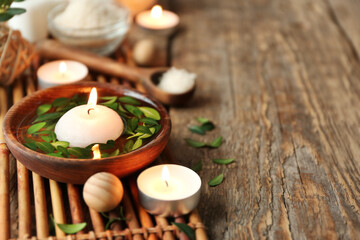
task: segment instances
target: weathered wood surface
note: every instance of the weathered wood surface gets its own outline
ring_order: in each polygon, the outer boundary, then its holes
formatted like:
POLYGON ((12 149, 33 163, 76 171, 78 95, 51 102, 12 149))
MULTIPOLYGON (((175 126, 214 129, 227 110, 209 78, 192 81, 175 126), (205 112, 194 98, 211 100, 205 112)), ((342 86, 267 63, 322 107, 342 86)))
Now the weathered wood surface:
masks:
POLYGON ((204 167, 200 174, 204 184, 199 212, 206 226, 211 239, 356 239, 360 236, 360 79, 360 26, 360 1, 326 0, 322 1, 304 0, 258 0, 250 1, 228 0, 224 1, 212 0, 203 1, 179 0, 172 5, 179 14, 184 30, 174 40, 172 47, 172 65, 185 68, 198 74, 198 88, 194 99, 186 108, 170 109, 173 127, 170 145, 181 164, 190 166, 202 159, 204 167), (218 128, 204 136, 195 135, 186 130, 187 126, 197 122, 193 119, 199 116, 211 118, 218 128), (200 140, 211 140, 220 135, 224 137, 225 143, 218 149, 194 149, 186 145, 183 138, 188 137, 200 140), (219 186, 212 188, 207 185, 208 181, 221 172, 222 167, 211 163, 212 158, 236 157, 236 162, 225 168, 225 181, 219 186))

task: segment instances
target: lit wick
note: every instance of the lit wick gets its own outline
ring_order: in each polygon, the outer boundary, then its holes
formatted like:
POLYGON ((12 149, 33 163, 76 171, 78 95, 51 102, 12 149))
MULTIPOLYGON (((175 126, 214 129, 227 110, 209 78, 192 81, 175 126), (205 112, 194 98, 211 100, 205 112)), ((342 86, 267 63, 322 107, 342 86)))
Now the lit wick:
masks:
POLYGON ((92 88, 92 90, 91 90, 87 105, 90 107, 87 111, 88 115, 90 115, 90 111, 93 110, 95 110, 95 108, 97 101, 97 93, 96 88, 92 88))
POLYGON ((164 166, 162 170, 162 179, 165 181, 166 187, 169 187, 168 181, 170 180, 170 174, 169 170, 167 166, 164 166))
POLYGON ((99 144, 95 144, 92 148, 93 154, 93 159, 100 159, 101 157, 101 153, 99 148, 99 144))
POLYGON ((65 62, 60 62, 59 67, 59 71, 62 78, 66 77, 65 76, 65 74, 67 70, 67 66, 65 62))

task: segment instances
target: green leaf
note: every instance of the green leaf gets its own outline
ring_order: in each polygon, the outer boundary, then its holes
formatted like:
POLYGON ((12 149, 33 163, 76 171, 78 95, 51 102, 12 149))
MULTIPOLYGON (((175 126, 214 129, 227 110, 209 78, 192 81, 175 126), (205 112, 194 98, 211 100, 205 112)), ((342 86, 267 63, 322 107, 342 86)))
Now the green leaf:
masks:
POLYGON ((127 120, 127 127, 130 132, 135 132, 133 131, 137 128, 138 124, 138 119, 136 118, 131 118, 127 120))
POLYGON ((141 117, 143 113, 142 112, 139 108, 131 105, 126 104, 124 107, 127 109, 125 110, 127 110, 134 115, 139 118, 141 117))
POLYGON ((65 148, 69 147, 69 142, 63 141, 55 141, 57 142, 53 142, 50 144, 54 147, 59 150, 58 147, 61 147, 67 149, 65 148))
POLYGON ((88 149, 76 147, 72 147, 67 149, 70 155, 72 155, 78 158, 89 158, 91 155, 91 151, 88 149))
POLYGON ((59 152, 55 153, 49 153, 45 155, 47 155, 57 157, 63 157, 63 155, 59 152))
POLYGON ((196 118, 199 123, 204 124, 210 121, 209 120, 209 119, 201 117, 197 117, 199 118, 196 118))
POLYGON ((115 147, 115 141, 113 140, 108 140, 106 144, 101 143, 100 145, 99 143, 99 149, 102 150, 106 150, 111 149, 115 147))
POLYGON ((142 139, 140 138, 139 138, 135 141, 134 145, 133 145, 131 150, 134 150, 140 147, 141 147, 142 143, 142 139))
POLYGON ((191 167, 192 170, 196 172, 198 172, 202 170, 203 165, 201 159, 200 161, 196 163, 196 164, 191 167))
POLYGON ((52 139, 50 136, 46 135, 42 136, 41 135, 41 140, 42 138, 45 142, 50 143, 52 139))
POLYGON ((227 159, 213 159, 213 162, 217 164, 224 165, 230 164, 230 163, 234 162, 235 159, 234 158, 231 158, 227 159))
POLYGON ((55 129, 56 123, 57 122, 53 123, 47 123, 45 129, 51 131, 53 131, 55 129))
POLYGON ((152 134, 144 134, 138 138, 140 138, 143 139, 151 137, 155 132, 155 127, 153 127, 149 128, 149 129, 151 133, 152 134))
POLYGON ((202 130, 204 129, 200 126, 190 126, 189 129, 191 132, 198 134, 203 135, 205 134, 205 130, 202 130))
POLYGON ((43 104, 39 106, 38 105, 38 109, 37 107, 36 113, 38 116, 43 114, 47 112, 51 109, 52 105, 50 104, 43 104))
POLYGON ((44 142, 37 142, 35 143, 37 147, 41 150, 46 153, 53 153, 55 149, 50 143, 44 142))
POLYGON ((152 135, 152 132, 149 130, 150 129, 144 126, 140 125, 136 128, 135 132, 140 133, 148 134, 152 135))
POLYGON ((116 96, 110 96, 108 97, 101 97, 99 98, 103 100, 107 100, 106 102, 98 103, 104 105, 107 105, 105 106, 110 105, 116 102, 117 98, 116 96))
POLYGON ((40 122, 44 121, 53 120, 60 118, 63 114, 64 113, 54 112, 53 113, 49 113, 38 116, 33 122, 35 123, 36 122, 40 122))
POLYGON ((134 134, 126 138, 129 139, 137 137, 143 136, 144 134, 139 132, 139 133, 134 134))
POLYGON ((194 240, 196 239, 195 236, 195 232, 191 227, 184 223, 180 223, 172 222, 172 224, 176 226, 181 232, 185 233, 185 234, 190 240, 194 240))
POLYGON ((27 142, 23 144, 25 145, 25 146, 32 150, 36 151, 37 150, 37 146, 36 146, 35 142, 27 142))
POLYGON ((119 97, 119 101, 121 102, 130 104, 135 105, 140 105, 140 102, 137 100, 131 97, 127 96, 122 96, 124 97, 119 97))
POLYGON ((0 13, 0 22, 4 22, 7 21, 13 17, 15 15, 9 14, 5 12, 6 13, 0 13))
POLYGON ((154 134, 158 132, 159 132, 162 127, 161 125, 158 125, 154 126, 155 131, 154 134))
POLYGON ((52 102, 52 103, 54 107, 64 107, 68 104, 69 104, 71 100, 68 98, 58 98, 56 99, 52 102))
POLYGON ((59 145, 58 147, 57 145, 57 149, 63 156, 68 158, 70 155, 67 149, 66 148, 59 145))
POLYGON ((143 112, 146 117, 151 118, 156 120, 160 120, 161 118, 160 114, 159 113, 156 109, 149 107, 138 107, 138 109, 139 109, 143 112))
POLYGON ((56 140, 56 136, 55 132, 51 131, 49 135, 51 139, 52 142, 55 142, 56 140))
POLYGON ((151 125, 156 125, 159 123, 157 121, 151 118, 150 118, 144 117, 146 118, 141 118, 140 121, 141 122, 151 125))
POLYGON ((222 139, 223 141, 222 137, 217 137, 216 139, 211 142, 211 143, 206 146, 208 146, 212 148, 218 148, 222 143, 222 139))
POLYGON ((222 173, 212 179, 208 182, 208 185, 212 187, 216 186, 222 183, 224 178, 224 173, 222 173))
POLYGON ((64 233, 69 234, 74 234, 84 229, 87 225, 86 221, 81 223, 75 224, 64 224, 56 223, 56 224, 64 233))
POLYGON ((26 10, 21 8, 8 8, 6 11, 7 14, 16 15, 18 15, 26 12, 26 10))
POLYGON ((125 144, 123 148, 123 153, 127 153, 131 151, 133 147, 134 143, 133 140, 128 140, 125 144))
POLYGON ((200 148, 206 146, 206 143, 205 143, 198 141, 187 138, 183 139, 185 140, 187 144, 195 148, 200 148))
POLYGON ((119 149, 117 149, 108 155, 110 156, 108 157, 111 157, 119 155, 120 153, 119 149))
POLYGON ((210 131, 214 129, 215 127, 213 123, 209 121, 210 122, 203 123, 201 126, 201 128, 205 131, 210 131))
POLYGON ((32 134, 38 131, 43 128, 46 124, 46 122, 39 122, 41 123, 37 123, 29 127, 27 131, 28 134, 32 134))

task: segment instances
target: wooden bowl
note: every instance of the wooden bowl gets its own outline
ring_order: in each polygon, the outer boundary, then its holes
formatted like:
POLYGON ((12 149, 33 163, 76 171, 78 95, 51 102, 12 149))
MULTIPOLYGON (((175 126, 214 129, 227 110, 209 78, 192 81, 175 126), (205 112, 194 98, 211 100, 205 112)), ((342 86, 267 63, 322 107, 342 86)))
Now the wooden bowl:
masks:
POLYGON ((169 139, 171 128, 171 122, 166 110, 159 102, 150 97, 133 90, 118 85, 104 84, 93 82, 83 82, 80 83, 55 87, 42 90, 26 97, 21 101, 9 110, 5 117, 3 127, 5 139, 7 145, 14 156, 26 167, 32 171, 44 177, 52 179, 61 182, 78 184, 82 184, 92 175, 98 172, 110 172, 121 178, 146 166, 155 160, 160 154, 165 147, 169 139), (130 96, 143 101, 147 103, 159 111, 161 118, 160 123, 162 127, 155 137, 148 143, 134 151, 116 156, 93 160, 94 159, 82 159, 54 157, 34 151, 26 147, 19 141, 18 132, 20 127, 25 119, 29 119, 36 114, 36 110, 39 105, 52 102, 55 98, 64 97, 70 98, 76 93, 89 93, 92 87, 96 87, 99 96, 130 96))

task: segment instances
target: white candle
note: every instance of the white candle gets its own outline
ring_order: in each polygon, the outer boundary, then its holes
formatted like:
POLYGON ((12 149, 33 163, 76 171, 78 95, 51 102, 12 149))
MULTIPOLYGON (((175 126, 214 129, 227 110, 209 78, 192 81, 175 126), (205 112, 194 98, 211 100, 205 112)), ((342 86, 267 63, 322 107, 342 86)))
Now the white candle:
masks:
POLYGON ((179 215, 186 214, 195 208, 199 200, 201 184, 201 180, 197 173, 187 167, 171 164, 166 165, 158 165, 147 169, 142 172, 137 179, 137 183, 139 191, 139 199, 144 208, 151 213, 158 215, 166 216, 170 215, 174 216, 179 215))
POLYGON ((90 95, 88 104, 75 107, 68 111, 60 118, 55 127, 55 133, 59 141, 66 141, 70 143, 70 147, 86 147, 94 143, 105 143, 109 140, 116 140, 122 134, 124 127, 121 117, 113 110, 107 107, 100 105, 96 105, 96 90, 94 87, 90 95))
POLYGON ((173 28, 179 24, 179 16, 176 14, 170 11, 164 10, 159 5, 155 5, 152 9, 151 11, 145 11, 141 12, 137 15, 135 21, 136 19, 137 24, 147 29, 154 30, 164 30, 173 28))
POLYGON ((88 69, 85 65, 81 63, 76 61, 64 60, 55 61, 49 62, 43 65, 39 68, 37 72, 39 88, 42 89, 51 87, 61 85, 72 83, 83 80, 88 74, 88 69))
POLYGON ((47 38, 48 33, 47 20, 47 16, 50 10, 59 3, 66 2, 65 0, 28 0, 21 2, 13 2, 11 7, 25 8, 26 12, 9 20, 8 23, 11 28, 16 30, 20 30, 21 33, 24 38, 31 42, 34 42, 43 39, 47 38))

